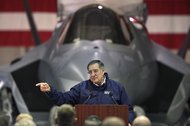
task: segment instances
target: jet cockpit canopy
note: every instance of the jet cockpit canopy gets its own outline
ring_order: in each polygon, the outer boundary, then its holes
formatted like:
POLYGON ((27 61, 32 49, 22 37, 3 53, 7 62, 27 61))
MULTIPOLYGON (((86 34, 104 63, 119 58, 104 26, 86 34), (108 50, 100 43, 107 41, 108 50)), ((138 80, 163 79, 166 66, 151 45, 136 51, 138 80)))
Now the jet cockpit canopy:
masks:
POLYGON ((115 12, 110 9, 98 4, 93 4, 82 8, 77 11, 73 17, 72 21, 68 30, 69 30, 64 41, 64 43, 68 43, 75 42, 81 40, 87 40, 91 41, 98 40, 104 40, 105 42, 121 44, 128 44, 128 40, 126 38, 123 33, 123 30, 121 26, 121 22, 119 17, 115 12))

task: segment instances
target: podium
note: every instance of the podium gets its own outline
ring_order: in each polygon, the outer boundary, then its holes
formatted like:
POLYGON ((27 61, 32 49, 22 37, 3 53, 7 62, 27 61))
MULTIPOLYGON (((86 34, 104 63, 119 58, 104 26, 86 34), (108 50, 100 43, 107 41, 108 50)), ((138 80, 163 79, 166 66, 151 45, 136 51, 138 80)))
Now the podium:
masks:
POLYGON ((84 121, 87 117, 91 115, 95 115, 99 116, 102 120, 106 117, 111 116, 116 116, 121 118, 126 122, 124 123, 128 124, 128 109, 127 105, 88 105, 80 104, 82 105, 77 105, 75 106, 76 114, 77 122, 76 120, 76 125, 78 126, 82 126, 84 125, 84 121))

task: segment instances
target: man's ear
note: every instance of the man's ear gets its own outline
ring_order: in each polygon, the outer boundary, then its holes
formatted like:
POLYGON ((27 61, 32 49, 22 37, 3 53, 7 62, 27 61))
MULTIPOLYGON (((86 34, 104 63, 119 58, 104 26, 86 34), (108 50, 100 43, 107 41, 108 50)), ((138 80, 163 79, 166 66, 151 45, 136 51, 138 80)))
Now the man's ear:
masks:
POLYGON ((106 72, 103 68, 103 74, 107 73, 106 72))

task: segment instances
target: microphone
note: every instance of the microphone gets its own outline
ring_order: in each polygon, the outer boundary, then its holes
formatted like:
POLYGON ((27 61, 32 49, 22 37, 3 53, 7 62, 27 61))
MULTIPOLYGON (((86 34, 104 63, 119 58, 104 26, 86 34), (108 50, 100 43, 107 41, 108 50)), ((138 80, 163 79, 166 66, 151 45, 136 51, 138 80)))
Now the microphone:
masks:
POLYGON ((88 97, 83 103, 83 104, 87 104, 87 103, 92 97, 96 96, 96 92, 92 91, 91 91, 88 97))
POLYGON ((88 100, 89 101, 92 96, 92 92, 91 92, 87 99, 83 102, 83 104, 87 104, 88 100))
POLYGON ((119 104, 113 95, 114 94, 110 91, 109 95, 115 104, 119 105, 119 104))

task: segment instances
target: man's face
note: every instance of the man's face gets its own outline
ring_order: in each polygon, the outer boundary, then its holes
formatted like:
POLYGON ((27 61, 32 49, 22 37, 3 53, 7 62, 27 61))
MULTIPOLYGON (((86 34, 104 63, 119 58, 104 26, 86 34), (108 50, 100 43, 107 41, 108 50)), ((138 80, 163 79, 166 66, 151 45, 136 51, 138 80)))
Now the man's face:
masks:
POLYGON ((102 83, 104 76, 104 70, 99 67, 99 64, 96 63, 91 65, 90 64, 88 72, 90 76, 90 79, 93 83, 100 84, 102 83))

